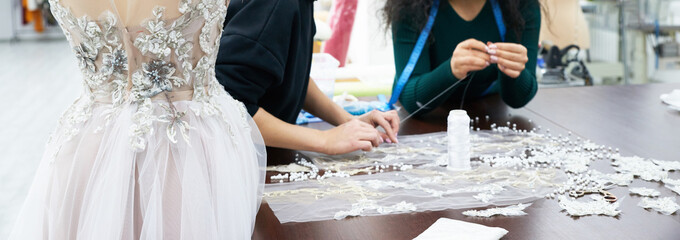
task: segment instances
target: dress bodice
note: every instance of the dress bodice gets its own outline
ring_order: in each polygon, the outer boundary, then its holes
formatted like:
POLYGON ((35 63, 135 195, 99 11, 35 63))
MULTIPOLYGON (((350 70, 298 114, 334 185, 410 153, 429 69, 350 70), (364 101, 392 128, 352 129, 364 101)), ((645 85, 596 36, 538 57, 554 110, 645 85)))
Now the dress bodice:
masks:
POLYGON ((84 78, 85 94, 68 109, 59 122, 69 138, 79 133, 78 126, 91 118, 94 105, 108 105, 110 109, 104 112, 107 126, 121 116, 123 109, 131 110, 130 143, 134 149, 146 148, 147 137, 159 130, 154 123, 162 123, 169 139, 174 143, 178 134, 187 140, 190 127, 185 115, 190 114, 197 116, 215 116, 225 119, 225 114, 235 114, 222 112, 216 97, 223 97, 236 106, 243 123, 246 129, 248 115, 242 104, 229 96, 215 78, 215 62, 228 4, 226 0, 49 0, 53 14, 59 23, 72 47, 84 78), (175 107, 177 101, 191 101, 191 109, 175 107))
POLYGON ((72 47, 83 75, 86 88, 93 98, 103 100, 108 99, 115 105, 128 101, 139 101, 149 98, 164 98, 161 93, 191 91, 194 98, 199 98, 208 94, 206 88, 214 77, 214 67, 220 35, 228 4, 225 0, 152 0, 148 1, 130 0, 50 0, 54 14, 72 47))

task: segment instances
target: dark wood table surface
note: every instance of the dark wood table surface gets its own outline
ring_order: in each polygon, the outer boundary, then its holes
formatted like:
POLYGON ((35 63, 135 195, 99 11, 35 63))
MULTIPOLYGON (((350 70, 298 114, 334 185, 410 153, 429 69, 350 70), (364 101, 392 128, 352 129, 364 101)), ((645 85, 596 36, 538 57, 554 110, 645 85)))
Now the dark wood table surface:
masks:
MULTIPOLYGON (((659 95, 680 88, 680 84, 651 84, 645 85, 580 87, 555 89, 541 89, 531 103, 520 109, 512 109, 505 106, 498 95, 467 102, 464 107, 472 118, 479 117, 481 121, 475 126, 487 130, 492 122, 502 126, 509 121, 520 129, 540 128, 540 132, 573 136, 591 140, 596 143, 619 149, 623 155, 636 155, 647 158, 680 161, 680 112, 668 109, 659 99, 659 95), (490 116, 490 121, 485 120, 486 115, 490 116)), ((460 213, 466 209, 457 209, 365 217, 353 217, 342 220, 331 220, 314 222, 281 224, 264 201, 257 216, 253 239, 412 239, 424 231, 438 219, 443 217, 505 228, 510 232, 502 239, 680 239, 680 213, 667 216, 638 207, 639 197, 629 195, 627 188, 616 188, 610 191, 619 196, 621 213, 618 217, 593 216, 574 218, 561 211, 555 199, 541 199, 525 210, 527 216, 482 218, 466 217, 460 213)), ((409 119, 401 126, 400 135, 428 133, 446 130, 445 118, 448 113, 444 106, 418 119, 409 119)), ((268 164, 273 165, 290 163, 294 158, 295 152, 273 148, 269 153, 268 164)), ((656 188, 665 196, 678 196, 658 183, 651 183, 636 179, 631 186, 656 188)), ((593 167, 604 172, 613 172, 608 162, 596 162, 593 167)), ((324 129, 331 127, 324 123, 316 123, 309 126, 324 129)), ((680 173, 671 173, 672 178, 680 178, 680 173)), ((399 112, 402 117, 407 113, 399 112)))

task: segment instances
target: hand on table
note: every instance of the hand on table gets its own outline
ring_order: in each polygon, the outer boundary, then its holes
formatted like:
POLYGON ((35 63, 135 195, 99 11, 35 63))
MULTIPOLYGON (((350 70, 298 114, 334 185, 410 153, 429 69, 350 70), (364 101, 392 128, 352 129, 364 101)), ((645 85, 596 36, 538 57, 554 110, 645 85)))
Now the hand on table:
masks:
POLYGON ((458 44, 453 53, 450 63, 453 75, 458 79, 463 79, 471 72, 481 70, 489 66, 491 58, 490 53, 489 55, 487 45, 480 41, 473 39, 468 39, 458 44))
POLYGON ((383 112, 376 110, 370 112, 362 115, 358 117, 358 119, 375 127, 379 126, 383 128, 385 132, 378 132, 383 140, 389 143, 398 143, 397 134, 399 130, 400 119, 396 111, 392 110, 391 111, 383 112))
POLYGON ((331 155, 348 153, 359 150, 368 151, 386 141, 392 143, 398 142, 397 135, 399 128, 399 116, 395 110, 384 112, 374 110, 349 121, 334 128, 323 132, 323 145, 322 152, 331 155), (375 128, 379 126, 383 128, 385 132, 379 131, 375 128))
POLYGON ((528 60, 527 54, 527 50, 524 46, 520 44, 510 43, 494 43, 488 42, 488 51, 487 51, 490 56, 490 63, 497 63, 499 69, 508 76, 512 78, 518 78, 522 71, 523 71, 528 60))
POLYGON ((353 119, 332 129, 322 132, 322 147, 321 152, 331 155, 342 154, 359 150, 370 151, 372 147, 376 147, 383 142, 379 131, 369 124, 358 119, 353 119))

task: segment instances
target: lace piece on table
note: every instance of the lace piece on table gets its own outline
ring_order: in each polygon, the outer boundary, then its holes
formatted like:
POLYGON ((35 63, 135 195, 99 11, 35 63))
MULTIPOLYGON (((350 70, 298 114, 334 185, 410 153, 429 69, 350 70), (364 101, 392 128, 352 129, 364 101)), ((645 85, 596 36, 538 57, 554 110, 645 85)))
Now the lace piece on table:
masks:
POLYGON ((643 208, 648 209, 650 208, 661 213, 665 215, 670 215, 674 213, 680 209, 680 205, 677 204, 674 197, 663 197, 659 198, 643 198, 637 205, 643 208))
MULTIPOLYGON (((591 201, 566 198, 570 191, 606 190, 619 186, 629 186, 638 176, 640 180, 662 182, 670 189, 680 190, 680 180, 668 178, 672 163, 633 156, 621 156, 617 150, 576 137, 512 130, 492 124, 492 131, 472 131, 471 135, 473 172, 445 172, 447 136, 445 132, 401 137, 399 144, 387 144, 368 152, 331 156, 314 153, 305 153, 311 160, 298 159, 298 164, 309 167, 310 170, 277 175, 265 188, 265 197, 281 222, 322 220, 329 219, 338 211, 349 211, 353 203, 362 198, 374 200, 381 206, 390 206, 402 201, 413 203, 418 211, 514 204, 521 203, 520 196, 543 196, 549 199, 556 198, 568 214, 576 216, 593 215, 618 216, 618 202, 608 203, 599 196, 591 196, 591 201), (595 170, 591 166, 594 161, 607 162, 616 173, 605 173, 595 170), (532 179, 522 182, 518 179, 532 179), (535 192, 525 191, 535 188, 535 192), (315 209, 311 213, 305 209, 315 209)), ((374 215, 379 213, 368 211, 361 215, 374 215)))
POLYGON ((667 184, 664 185, 664 186, 669 189, 676 193, 676 194, 680 195, 680 186, 671 185, 667 184))
POLYGON ((632 195, 633 194, 645 197, 656 197, 660 196, 660 192, 658 190, 649 188, 639 187, 641 188, 630 188, 629 191, 632 195))
POLYGON ((663 180, 662 178, 662 182, 665 184, 670 185, 676 185, 674 186, 680 185, 680 179, 665 178, 663 180))
POLYGON ((481 201, 485 203, 487 203, 493 199, 494 195, 493 193, 487 192, 482 192, 476 195, 473 195, 473 199, 474 198, 481 201))
POLYGON ((680 170, 680 161, 667 161, 652 159, 651 161, 657 165, 659 165, 663 170, 667 171, 680 170))
POLYGON ((532 205, 532 203, 525 204, 521 203, 520 204, 503 207, 498 207, 482 210, 470 210, 462 212, 463 215, 474 217, 486 217, 486 218, 498 215, 507 216, 519 216, 528 215, 523 210, 532 205))
POLYGON ((558 196, 559 205, 562 209, 566 211, 568 215, 575 216, 599 215, 616 216, 622 211, 618 210, 619 206, 619 202, 610 203, 605 200, 603 196, 597 195, 590 195, 591 201, 587 201, 571 200, 564 196, 558 196))
POLYGON ((266 170, 269 171, 273 171, 285 173, 290 172, 306 172, 312 170, 308 167, 304 166, 294 163, 292 163, 288 165, 272 166, 268 166, 266 170))
MULTIPOLYGON (((265 188, 265 198, 281 223, 335 219, 358 215, 365 216, 386 214, 392 212, 387 210, 396 209, 400 212, 411 211, 442 210, 452 208, 484 207, 492 204, 499 205, 515 204, 544 197, 564 181, 564 176, 559 171, 547 169, 528 169, 516 170, 503 167, 475 166, 472 171, 452 172, 432 162, 445 154, 446 142, 440 140, 445 134, 439 133, 401 137, 399 145, 388 145, 364 154, 352 154, 341 156, 330 156, 318 155, 311 162, 301 158, 297 164, 309 168, 307 172, 286 172, 272 175, 271 180, 279 184, 268 184, 265 188)), ((491 135, 485 135, 477 140, 488 142, 491 135)))
POLYGON ((616 154, 611 157, 614 161, 612 165, 617 172, 624 173, 631 173, 634 175, 639 177, 644 180, 649 181, 660 181, 668 177, 668 173, 660 166, 655 164, 653 161, 644 159, 640 157, 635 156, 627 157, 621 156, 620 154, 616 154))
POLYGON ((335 214, 334 217, 335 220, 339 220, 343 219, 347 217, 357 216, 361 216, 365 211, 373 210, 380 214, 386 214, 406 212, 416 211, 416 207, 413 203, 409 203, 402 201, 398 203, 391 206, 381 206, 377 204, 375 200, 361 199, 356 203, 352 204, 351 210, 345 211, 340 211, 335 214))

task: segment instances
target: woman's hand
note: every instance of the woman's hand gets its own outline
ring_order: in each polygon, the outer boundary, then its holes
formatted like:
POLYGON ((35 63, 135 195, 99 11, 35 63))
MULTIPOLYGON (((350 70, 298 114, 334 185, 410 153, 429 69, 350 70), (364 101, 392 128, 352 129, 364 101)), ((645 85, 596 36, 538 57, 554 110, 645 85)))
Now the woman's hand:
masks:
POLYGON ((382 143, 382 138, 380 135, 379 131, 369 124, 358 119, 354 119, 329 130, 323 131, 320 139, 322 147, 319 152, 331 155, 348 153, 359 150, 368 151, 382 143))
POLYGON ((480 41, 473 39, 468 39, 458 44, 454 51, 450 62, 453 75, 458 79, 462 79, 466 77, 469 72, 481 70, 489 66, 490 64, 491 57, 488 52, 491 49, 488 49, 487 45, 480 41))
POLYGON ((383 141, 390 143, 398 143, 397 134, 399 130, 399 126, 400 122, 399 117, 396 111, 392 110, 391 111, 383 112, 376 110, 370 112, 362 115, 358 117, 358 119, 375 127, 379 126, 383 128, 385 132, 379 132, 383 141))
POLYGON ((525 64, 527 63, 528 59, 527 54, 527 50, 524 46, 520 44, 510 43, 494 43, 488 42, 488 54, 490 54, 490 63, 497 63, 498 67, 503 73, 512 78, 517 78, 525 68, 525 64))

